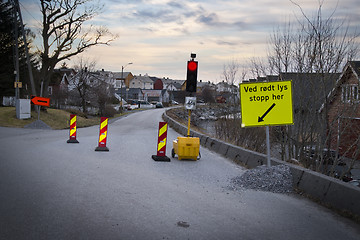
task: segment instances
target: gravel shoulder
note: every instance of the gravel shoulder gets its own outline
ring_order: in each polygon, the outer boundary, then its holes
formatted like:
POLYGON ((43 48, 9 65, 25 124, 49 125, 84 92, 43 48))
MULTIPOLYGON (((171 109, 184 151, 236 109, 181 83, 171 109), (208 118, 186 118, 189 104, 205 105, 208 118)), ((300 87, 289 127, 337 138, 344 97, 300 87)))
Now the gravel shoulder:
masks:
POLYGON ((289 167, 285 165, 279 165, 268 167, 263 165, 252 169, 250 169, 240 176, 231 179, 230 189, 235 190, 244 190, 249 189, 262 191, 266 191, 276 193, 293 193, 292 182, 292 175, 289 167))

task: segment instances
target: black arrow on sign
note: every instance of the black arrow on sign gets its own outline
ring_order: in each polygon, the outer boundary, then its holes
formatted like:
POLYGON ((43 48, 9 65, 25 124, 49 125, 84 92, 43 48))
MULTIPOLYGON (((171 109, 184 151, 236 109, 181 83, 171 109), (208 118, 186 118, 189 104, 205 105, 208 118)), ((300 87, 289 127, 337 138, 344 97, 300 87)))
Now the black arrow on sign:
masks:
POLYGON ((258 122, 260 122, 264 121, 265 116, 273 109, 276 104, 274 102, 267 111, 260 117, 258 117, 258 122))

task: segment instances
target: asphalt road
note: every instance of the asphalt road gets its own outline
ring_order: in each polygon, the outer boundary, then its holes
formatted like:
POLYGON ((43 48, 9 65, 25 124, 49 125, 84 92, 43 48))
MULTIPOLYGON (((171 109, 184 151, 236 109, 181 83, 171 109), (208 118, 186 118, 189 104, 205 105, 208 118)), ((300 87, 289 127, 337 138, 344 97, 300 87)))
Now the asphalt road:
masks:
MULTIPOLYGON (((69 130, 44 130, 0 128, 0 239, 160 239, 293 239, 347 239, 360 239, 360 226, 296 194, 290 195, 248 190, 240 191, 232 191, 227 187, 231 178, 242 174, 245 170, 219 155, 201 147, 202 158, 198 161, 180 161, 173 159, 169 162, 154 162, 150 156, 156 154, 158 127, 163 109, 155 109, 132 114, 109 125, 107 146, 110 152, 95 152, 98 142, 99 126, 78 129, 77 138, 80 144, 66 144, 69 137, 69 130)), ((172 140, 179 135, 170 128, 168 132, 167 156, 171 157, 172 140)))

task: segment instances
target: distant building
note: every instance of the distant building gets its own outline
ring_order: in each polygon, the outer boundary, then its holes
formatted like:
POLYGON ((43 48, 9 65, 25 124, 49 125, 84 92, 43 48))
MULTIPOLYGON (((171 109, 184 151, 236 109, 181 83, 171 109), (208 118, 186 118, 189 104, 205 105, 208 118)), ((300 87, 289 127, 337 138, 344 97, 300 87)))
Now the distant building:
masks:
POLYGON ((133 76, 135 77, 130 80, 129 88, 133 88, 148 89, 154 89, 154 83, 153 81, 147 74, 143 76, 141 76, 141 74, 138 76, 133 76))
POLYGON ((159 78, 155 77, 150 77, 153 81, 154 82, 154 86, 153 89, 158 90, 162 90, 164 87, 163 81, 159 78))
POLYGON ((161 90, 142 90, 142 91, 144 95, 144 100, 148 101, 149 102, 159 102, 168 103, 170 100, 170 96, 169 92, 165 89, 161 90))
MULTIPOLYGON (((344 68, 342 73, 337 80, 335 85, 328 96, 328 102, 329 102, 327 110, 328 118, 328 124, 330 127, 330 132, 333 134, 329 134, 331 148, 337 150, 340 155, 350 158, 360 160, 360 104, 360 61, 349 61, 344 68)), ((323 105, 321 110, 324 112, 325 105, 323 105)))
POLYGON ((134 76, 133 75, 131 72, 114 72, 113 75, 116 82, 114 88, 129 88, 130 83, 131 79, 133 79, 134 76))

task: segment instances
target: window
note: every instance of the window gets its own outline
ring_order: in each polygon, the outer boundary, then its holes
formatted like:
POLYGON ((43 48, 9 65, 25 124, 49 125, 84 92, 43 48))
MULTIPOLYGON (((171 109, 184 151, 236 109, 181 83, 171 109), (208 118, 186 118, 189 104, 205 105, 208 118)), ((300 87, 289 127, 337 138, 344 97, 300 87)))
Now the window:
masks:
POLYGON ((360 99, 359 86, 355 84, 346 84, 342 86, 342 101, 345 102, 359 102, 360 99))

